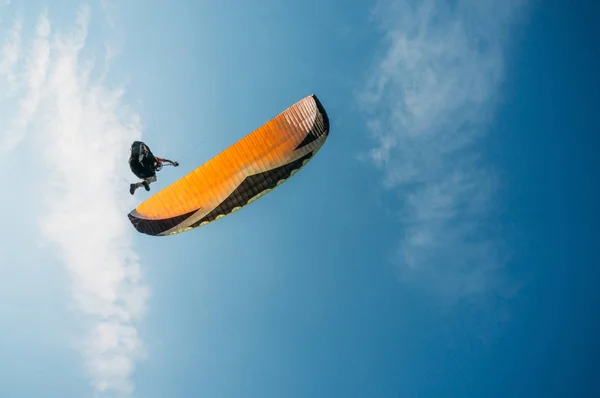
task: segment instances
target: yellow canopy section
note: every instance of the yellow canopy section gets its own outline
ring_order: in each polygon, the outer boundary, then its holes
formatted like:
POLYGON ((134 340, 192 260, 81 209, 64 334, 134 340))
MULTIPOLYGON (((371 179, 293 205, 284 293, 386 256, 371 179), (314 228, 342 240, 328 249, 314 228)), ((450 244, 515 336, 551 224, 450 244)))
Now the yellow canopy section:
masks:
POLYGON ((151 235, 168 235, 186 231, 213 221, 245 206, 274 188, 306 164, 323 145, 329 134, 329 122, 327 114, 319 100, 314 94, 299 101, 195 170, 149 198, 128 214, 129 218, 133 225, 139 232, 151 235))

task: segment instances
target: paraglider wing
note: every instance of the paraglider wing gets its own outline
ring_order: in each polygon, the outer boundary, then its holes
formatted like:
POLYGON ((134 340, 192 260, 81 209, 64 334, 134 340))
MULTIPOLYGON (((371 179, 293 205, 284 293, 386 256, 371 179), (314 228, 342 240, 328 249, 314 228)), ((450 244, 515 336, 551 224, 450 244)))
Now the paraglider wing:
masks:
POLYGON ((149 198, 129 213, 128 217, 133 225, 139 232, 150 235, 161 236, 179 233, 210 223, 247 205, 276 187, 305 165, 323 145, 329 134, 329 122, 327 114, 316 95, 311 95, 291 106, 259 128, 182 178, 149 198))

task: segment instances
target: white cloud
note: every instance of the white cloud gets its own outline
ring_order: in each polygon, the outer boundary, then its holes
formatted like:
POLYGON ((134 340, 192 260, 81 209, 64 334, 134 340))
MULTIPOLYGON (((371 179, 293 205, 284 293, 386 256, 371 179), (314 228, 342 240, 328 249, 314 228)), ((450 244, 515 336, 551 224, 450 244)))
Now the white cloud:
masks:
POLYGON ((22 18, 18 17, 15 20, 11 29, 7 34, 0 53, 0 77, 2 77, 8 85, 9 89, 12 88, 15 80, 14 70, 20 56, 21 37, 23 22, 22 18))
POLYGON ((29 124, 37 109, 45 80, 48 68, 50 53, 49 35, 51 34, 50 23, 45 13, 39 17, 36 26, 36 37, 31 48, 31 52, 26 59, 24 82, 27 92, 26 97, 20 101, 20 108, 16 116, 12 117, 8 124, 8 129, 3 135, 0 150, 4 152, 13 150, 22 140, 29 124))
POLYGON ((371 135, 380 144, 366 156, 385 173, 385 187, 395 191, 402 200, 402 216, 403 236, 400 242, 398 261, 401 280, 437 294, 450 301, 495 291, 502 279, 502 269, 505 260, 496 231, 489 227, 488 218, 492 216, 496 191, 495 176, 486 166, 476 146, 494 114, 504 73, 506 48, 509 43, 509 33, 520 17, 526 2, 509 0, 453 1, 421 1, 394 0, 380 2, 372 14, 385 33, 386 49, 377 62, 359 98, 369 118, 368 125, 371 135))
POLYGON ((118 5, 116 0, 101 0, 100 3, 105 15, 106 20, 109 25, 109 27, 113 29, 116 28, 118 16, 118 5))
MULTIPOLYGON (((87 42, 87 28, 91 16, 89 8, 82 8, 78 14, 76 27, 66 33, 52 26, 45 13, 39 17, 33 42, 19 86, 24 89, 15 96, 22 98, 20 109, 14 121, 15 126, 22 128, 29 126, 31 143, 41 144, 45 167, 43 205, 46 215, 40 222, 40 228, 46 238, 55 245, 72 281, 73 302, 78 311, 84 315, 84 322, 90 333, 80 338, 77 346, 82 354, 94 388, 100 392, 128 394, 134 390, 131 378, 136 362, 144 357, 144 348, 137 331, 138 324, 143 318, 149 293, 132 242, 133 231, 126 215, 134 203, 126 185, 128 148, 132 141, 141 138, 139 116, 122 103, 123 87, 107 88, 90 76, 94 65, 84 57, 82 51, 92 51, 87 42)), ((12 135, 18 142, 23 135, 12 135)))

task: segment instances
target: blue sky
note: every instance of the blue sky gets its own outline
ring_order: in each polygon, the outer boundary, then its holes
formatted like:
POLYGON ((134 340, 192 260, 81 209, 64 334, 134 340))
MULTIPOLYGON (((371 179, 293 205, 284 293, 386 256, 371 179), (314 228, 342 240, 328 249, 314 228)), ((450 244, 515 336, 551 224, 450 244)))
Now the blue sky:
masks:
POLYGON ((576 8, 560 1, 430 1, 386 0, 352 4, 336 0, 281 2, 128 1, 64 2, 0 0, 0 176, 3 181, 0 280, 0 396, 15 397, 389 397, 588 397, 600 395, 598 293, 598 148, 599 55, 596 1, 580 2, 576 8), (125 214, 149 194, 129 195, 128 145, 137 138, 146 141, 157 155, 180 161, 180 168, 164 168, 152 190, 165 187, 311 92, 318 95, 330 115, 332 133, 319 155, 291 180, 242 211, 197 230, 163 239, 136 234, 125 214))

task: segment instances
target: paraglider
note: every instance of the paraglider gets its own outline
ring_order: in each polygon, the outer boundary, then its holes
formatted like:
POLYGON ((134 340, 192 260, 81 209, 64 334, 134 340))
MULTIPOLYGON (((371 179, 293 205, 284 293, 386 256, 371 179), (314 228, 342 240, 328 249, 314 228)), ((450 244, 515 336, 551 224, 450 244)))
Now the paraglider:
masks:
POLYGON ((170 160, 156 157, 154 155, 148 146, 144 143, 140 141, 134 141, 130 148, 130 154, 129 163, 131 171, 139 178, 143 181, 130 184, 130 194, 133 195, 138 187, 144 186, 146 191, 150 191, 149 184, 157 181, 156 173, 162 169, 164 163, 168 163, 176 167, 180 164, 177 163, 170 160))
POLYGON ((200 227, 227 215, 246 206, 275 188, 303 167, 320 149, 329 135, 329 121, 327 113, 318 98, 313 94, 294 104, 266 123, 202 165, 167 187, 147 199, 128 214, 129 219, 134 227, 141 233, 156 236, 172 235, 200 227))

